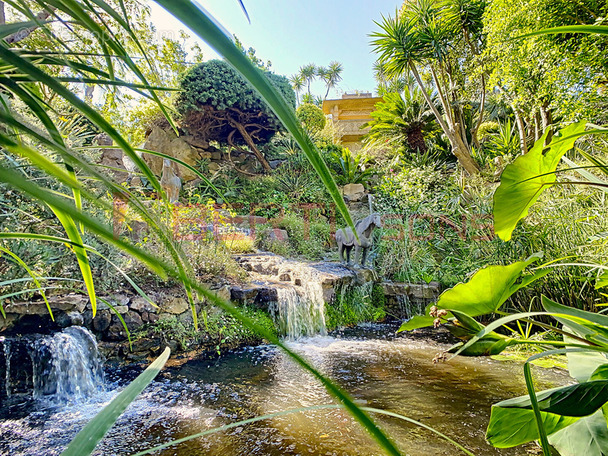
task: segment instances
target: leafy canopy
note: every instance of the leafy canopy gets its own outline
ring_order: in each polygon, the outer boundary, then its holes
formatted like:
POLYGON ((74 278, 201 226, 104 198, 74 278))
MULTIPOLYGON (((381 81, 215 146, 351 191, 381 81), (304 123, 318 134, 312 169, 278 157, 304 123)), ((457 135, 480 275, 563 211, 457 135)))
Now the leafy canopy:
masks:
MULTIPOLYGON (((256 123, 266 132, 257 137, 258 141, 267 142, 281 127, 279 121, 255 90, 226 62, 219 60, 211 60, 197 65, 185 74, 180 84, 183 91, 178 98, 176 106, 181 114, 187 116, 194 112, 202 112, 211 108, 215 111, 223 111, 227 113, 231 113, 233 118, 243 114, 257 117, 256 123)), ((295 95, 287 78, 270 72, 264 72, 283 97, 290 107, 295 108, 295 95)), ((219 127, 210 139, 221 141, 223 136, 230 133, 219 127)))

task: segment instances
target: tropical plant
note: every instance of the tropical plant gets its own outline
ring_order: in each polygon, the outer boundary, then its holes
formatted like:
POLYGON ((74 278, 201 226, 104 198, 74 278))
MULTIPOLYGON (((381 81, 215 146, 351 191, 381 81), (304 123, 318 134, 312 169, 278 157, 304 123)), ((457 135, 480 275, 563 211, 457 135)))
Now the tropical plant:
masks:
MULTIPOLYGON (((547 274, 551 268, 538 268, 533 274, 523 275, 524 270, 541 256, 535 255, 526 260, 505 266, 492 266, 479 270, 467 283, 463 283, 443 293, 435 306, 428 306, 425 316, 415 317, 402 326, 402 331, 428 325, 443 326, 463 341, 449 350, 458 354, 474 356, 499 354, 510 346, 524 344, 542 345, 546 351, 531 356, 524 365, 524 374, 529 396, 511 399, 494 404, 487 432, 487 440, 497 447, 511 447, 539 439, 544 456, 551 456, 551 445, 564 456, 588 455, 603 456, 608 445, 608 425, 605 411, 608 403, 608 317, 603 315, 561 305, 542 295, 541 300, 544 311, 506 314, 500 309, 511 295, 547 274), (569 372, 578 384, 535 393, 530 366, 531 361, 552 354, 567 354, 569 372), (563 340, 532 340, 528 337, 514 337, 515 329, 508 326, 516 321, 521 334, 520 321, 562 334, 563 340), (506 315, 486 326, 482 325, 472 318, 491 313, 506 315), (534 317, 553 317, 561 326, 552 326, 534 317), (496 331, 501 327, 512 334, 505 335, 496 331)), ((564 128, 546 144, 547 131, 527 154, 519 157, 505 169, 501 177, 501 183, 494 196, 495 231, 503 240, 509 240, 518 222, 525 216, 544 190, 556 184, 556 169, 564 154, 572 148, 576 140, 590 132, 585 130, 586 122, 582 121, 564 128)), ((588 180, 576 184, 594 185, 604 190, 608 185, 586 170, 575 167, 576 171, 588 180)), ((605 287, 604 272, 597 280, 596 287, 605 287)), ((608 270, 605 265, 586 265, 602 271, 608 270)), ((608 169, 600 162, 596 162, 601 171, 608 174, 608 169)), ((602 129, 594 132, 606 134, 608 130, 602 129)))
MULTIPOLYGON (((176 101, 176 106, 183 117, 182 125, 193 135, 205 141, 214 140, 243 152, 252 153, 267 172, 272 169, 267 160, 259 149, 258 145, 267 143, 283 127, 279 120, 263 101, 255 90, 227 63, 219 60, 212 60, 200 64, 190 69, 181 82, 182 91, 176 101), (249 151, 245 150, 240 145, 246 145, 249 151)), ((295 96, 287 78, 266 71, 267 76, 291 106, 295 109, 295 96)))
POLYGON ((413 75, 427 103, 444 133, 448 138, 452 147, 452 151, 465 171, 470 174, 477 174, 479 167, 471 155, 471 144, 476 142, 476 133, 482 119, 485 102, 485 78, 481 76, 481 98, 479 118, 468 133, 465 128, 466 125, 462 90, 466 76, 464 67, 469 59, 478 54, 482 45, 481 18, 485 2, 479 1, 462 3, 455 1, 439 2, 432 0, 416 0, 411 2, 405 2, 400 13, 396 13, 396 17, 383 18, 382 23, 377 23, 381 30, 371 34, 373 48, 379 55, 378 60, 382 67, 383 74, 390 79, 397 78, 409 72, 413 75), (424 67, 429 68, 434 86, 437 90, 442 112, 436 107, 431 98, 429 88, 422 79, 419 69, 424 67))
POLYGON ((383 96, 383 101, 376 104, 375 109, 371 114, 372 120, 366 123, 365 127, 370 127, 365 139, 365 143, 395 147, 404 146, 413 153, 425 153, 427 149, 426 136, 438 127, 432 113, 428 108, 419 88, 406 86, 403 91, 403 96, 399 93, 388 93, 383 96))
POLYGON ((307 86, 307 92, 308 96, 311 96, 310 84, 315 78, 317 74, 317 67, 314 63, 310 63, 305 65, 300 68, 299 73, 300 77, 304 80, 307 86))
POLYGON ((329 62, 328 68, 322 67, 317 67, 317 75, 325 82, 326 88, 326 92, 323 98, 323 100, 327 99, 328 94, 331 89, 336 87, 338 83, 342 80, 341 74, 343 70, 343 67, 341 63, 336 61, 329 62))
MULTIPOLYGON (((102 17, 110 17, 137 42, 137 37, 131 28, 129 12, 124 8, 114 9, 104 1, 85 2, 69 1, 39 2, 44 10, 63 19, 56 22, 44 22, 30 11, 27 2, 11 1, 10 5, 18 9, 30 20, 25 23, 1 26, 3 37, 26 27, 35 27, 57 40, 61 40, 52 27, 78 24, 88 29, 103 48, 108 71, 100 71, 79 61, 78 52, 68 47, 58 58, 49 58, 30 52, 9 48, 6 41, 0 42, 3 78, 0 83, 4 92, 13 95, 14 101, 4 97, 0 112, 1 121, 11 130, 0 130, 0 141, 5 153, 25 158, 74 194, 71 198, 24 180, 15 169, 0 167, 0 181, 50 207, 64 226, 69 238, 32 233, 1 233, 4 239, 18 238, 66 244, 75 252, 90 293, 93 314, 96 309, 88 256, 93 250, 82 242, 82 233, 89 233, 138 260, 162 277, 172 277, 185 285, 191 304, 196 293, 241 321, 247 326, 284 350, 297 363, 317 378, 370 433, 389 454, 398 455, 399 451, 371 419, 348 395, 265 328, 257 324, 232 305, 209 291, 194 279, 186 256, 161 221, 151 214, 141 200, 128 189, 113 182, 90 165, 77 151, 66 146, 53 118, 39 98, 36 90, 38 84, 54 92, 108 134, 134 163, 159 195, 165 196, 157 178, 130 145, 103 116, 73 93, 64 81, 45 72, 46 65, 60 65, 78 73, 79 77, 97 84, 118 85, 136 90, 158 101, 157 88, 151 86, 102 17), (85 186, 78 173, 94 178, 107 189, 127 201, 159 237, 168 254, 164 256, 151 254, 126 239, 114 236, 113 230, 93 215, 100 212, 112 213, 112 205, 85 186), (115 58, 124 63, 140 82, 128 83, 116 79, 112 71, 115 58), (22 100, 28 113, 40 122, 44 133, 34 129, 15 112, 15 100, 22 100), (52 153, 65 163, 59 164, 49 159, 46 153, 52 153), (12 138, 13 131, 20 134, 18 143, 12 138)), ((310 139, 303 131, 291 108, 267 77, 251 62, 217 26, 215 22, 190 1, 156 1, 193 30, 229 61, 272 107, 274 113, 293 136, 323 182, 346 222, 353 228, 353 223, 343 200, 325 164, 310 139)), ((155 374, 168 355, 166 351, 152 371, 117 398, 106 408, 76 438, 66 454, 88 455, 125 407, 155 374)), ((183 162, 168 156, 163 156, 184 166, 183 162)), ((160 108, 167 115, 167 109, 161 103, 160 108)), ((168 123, 174 125, 169 116, 168 123)))
POLYGON ((515 129, 509 118, 507 121, 501 124, 498 124, 498 130, 494 133, 488 134, 483 146, 484 148, 489 149, 493 157, 500 156, 508 156, 506 155, 515 156, 519 151, 519 140, 515 133, 515 129))
POLYGON ((341 148, 340 153, 334 152, 334 159, 339 163, 340 169, 339 173, 336 176, 337 181, 343 185, 348 184, 366 183, 376 172, 366 158, 360 154, 354 154, 347 148, 341 148))
POLYGON ((300 74, 295 74, 290 76, 289 80, 295 92, 297 105, 301 104, 300 103, 300 97, 299 95, 303 88, 305 83, 304 77, 300 74))

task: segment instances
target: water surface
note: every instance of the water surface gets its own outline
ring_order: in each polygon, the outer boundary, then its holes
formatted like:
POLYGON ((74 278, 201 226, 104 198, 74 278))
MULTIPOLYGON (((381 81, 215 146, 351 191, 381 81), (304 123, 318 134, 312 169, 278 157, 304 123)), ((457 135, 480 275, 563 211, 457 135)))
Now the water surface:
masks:
MULTIPOLYGON (((445 363, 434 364, 431 359, 449 345, 427 340, 394 335, 393 326, 372 325, 364 328, 290 342, 291 347, 305 356, 319 369, 334 379, 362 405, 400 413, 437 429, 460 443, 477 455, 525 455, 534 450, 534 445, 506 450, 494 449, 485 442, 484 435, 492 403, 525 393, 521 364, 495 361, 483 358, 457 358, 445 363)), ((155 445, 236 421, 288 409, 334 403, 321 385, 273 346, 261 346, 235 351, 215 361, 192 360, 182 365, 166 369, 121 418, 97 449, 96 455, 130 455, 155 445)), ((163 456, 248 455, 346 455, 369 456, 383 454, 362 428, 342 410, 332 409, 288 415, 237 427, 221 433, 179 444, 155 453, 163 456)), ((59 454, 70 439, 117 391, 110 389, 89 401, 68 406, 15 406, 0 419, 0 454, 20 456, 59 454)), ((459 450, 428 431, 392 417, 376 416, 378 423, 391 435, 405 456, 462 455, 459 450)), ((538 388, 547 388, 568 382, 565 372, 538 368, 534 370, 538 388)), ((122 384, 129 375, 115 371, 110 373, 122 384)))

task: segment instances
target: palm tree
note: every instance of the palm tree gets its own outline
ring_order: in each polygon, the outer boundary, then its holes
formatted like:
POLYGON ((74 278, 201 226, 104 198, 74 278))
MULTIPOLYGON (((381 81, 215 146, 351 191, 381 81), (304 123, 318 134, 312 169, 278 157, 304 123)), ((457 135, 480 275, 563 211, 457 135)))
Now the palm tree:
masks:
POLYGON ((438 128, 432 112, 427 106, 425 98, 418 87, 406 86, 403 95, 394 92, 383 95, 384 101, 376 104, 376 109, 371 114, 372 120, 365 125, 371 128, 366 138, 366 142, 384 145, 390 142, 396 145, 404 146, 412 152, 424 153, 428 150, 425 138, 429 133, 438 128))
POLYGON ((300 68, 300 76, 303 78, 307 85, 308 90, 307 91, 309 96, 311 95, 310 86, 311 83, 315 78, 317 74, 317 68, 315 64, 312 63, 305 65, 300 68))
POLYGON ((319 67, 317 71, 318 76, 325 81, 326 87, 326 92, 323 101, 327 98, 329 92, 332 88, 336 87, 337 83, 342 80, 341 74, 343 70, 343 67, 341 63, 336 61, 332 61, 327 68, 319 67))
POLYGON ((300 74, 295 74, 291 76, 290 76, 289 80, 293 88, 296 93, 296 101, 299 106, 300 100, 298 99, 300 99, 299 95, 304 86, 305 81, 303 76, 300 72, 300 74))
POLYGON ((372 44, 380 55, 378 59, 387 77, 397 78, 411 71, 425 99, 441 128, 450 141, 452 152, 468 174, 477 174, 480 168, 472 157, 456 93, 449 82, 457 79, 459 70, 449 52, 459 40, 458 34, 460 30, 453 22, 459 18, 447 10, 445 6, 432 0, 413 0, 401 14, 394 17, 383 18, 383 23, 377 23, 382 30, 372 34, 372 44), (419 65, 424 65, 429 68, 443 111, 443 115, 432 101, 428 89, 422 80, 418 70, 419 65))

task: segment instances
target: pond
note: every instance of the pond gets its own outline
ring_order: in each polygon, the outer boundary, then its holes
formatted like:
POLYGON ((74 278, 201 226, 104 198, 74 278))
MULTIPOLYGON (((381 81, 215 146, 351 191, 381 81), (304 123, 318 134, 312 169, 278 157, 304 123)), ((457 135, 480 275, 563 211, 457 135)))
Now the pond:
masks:
MULTIPOLYGON (((434 356, 449 345, 426 339, 394 334, 396 327, 389 325, 369 325, 363 327, 290 342, 292 348, 306 356, 319 369, 333 378, 362 405, 403 414, 445 433, 477 455, 524 455, 535 451, 534 445, 512 449, 495 450, 485 442, 484 435, 492 403, 526 392, 520 363, 458 357, 446 363, 433 363, 434 356)), ((334 403, 323 387, 272 345, 240 349, 213 361, 192 360, 166 369, 159 376, 130 407, 98 447, 96 455, 130 455, 165 442, 233 422, 284 410, 334 403)), ((353 455, 362 456, 383 454, 366 432, 342 409, 322 409, 276 417, 185 442, 154 453, 162 456, 235 455, 353 455)), ((5 408, 0 419, 0 454, 15 456, 59 454, 68 442, 97 411, 115 395, 119 385, 124 385, 134 372, 108 369, 107 389, 85 402, 60 406, 28 403, 5 408)), ((464 454, 453 446, 427 430, 393 417, 375 415, 376 419, 398 445, 404 455, 416 456, 464 454)), ((547 388, 568 382, 568 375, 561 370, 534 368, 538 388, 547 388)))

